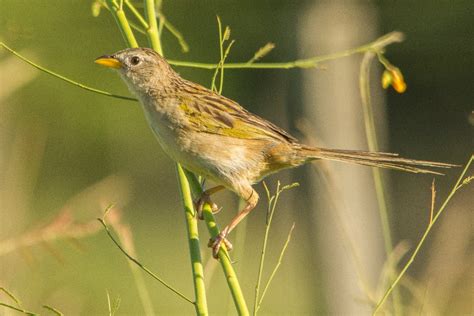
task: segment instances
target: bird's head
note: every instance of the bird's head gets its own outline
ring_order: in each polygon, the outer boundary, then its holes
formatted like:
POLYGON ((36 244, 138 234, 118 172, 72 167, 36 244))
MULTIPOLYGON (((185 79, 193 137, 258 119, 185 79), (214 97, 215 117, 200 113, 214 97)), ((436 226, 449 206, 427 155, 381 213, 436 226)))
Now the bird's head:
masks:
POLYGON ((96 59, 95 63, 118 70, 122 78, 126 83, 131 91, 140 96, 154 94, 159 94, 166 93, 167 90, 171 89, 176 80, 179 79, 179 75, 172 69, 163 57, 153 50, 148 48, 132 48, 119 51, 111 55, 104 55, 96 59))

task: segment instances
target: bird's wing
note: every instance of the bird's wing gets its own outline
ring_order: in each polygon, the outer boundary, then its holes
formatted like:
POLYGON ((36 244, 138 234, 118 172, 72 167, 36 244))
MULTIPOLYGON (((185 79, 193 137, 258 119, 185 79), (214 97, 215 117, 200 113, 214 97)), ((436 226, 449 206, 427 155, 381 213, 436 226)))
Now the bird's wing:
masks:
POLYGON ((212 92, 207 89, 199 87, 200 89, 193 90, 193 92, 184 96, 181 100, 180 109, 185 113, 191 123, 198 131, 243 139, 273 139, 292 143, 298 141, 282 129, 270 122, 258 116, 247 111, 234 101, 212 92))

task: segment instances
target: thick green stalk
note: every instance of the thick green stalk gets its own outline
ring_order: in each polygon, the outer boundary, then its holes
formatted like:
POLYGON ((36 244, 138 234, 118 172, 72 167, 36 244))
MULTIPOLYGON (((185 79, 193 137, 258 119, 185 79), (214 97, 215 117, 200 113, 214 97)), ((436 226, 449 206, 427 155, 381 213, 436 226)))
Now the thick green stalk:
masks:
POLYGON ((113 16, 117 23, 126 43, 127 43, 129 47, 138 47, 138 44, 125 14, 122 7, 118 6, 115 0, 107 0, 107 4, 112 13, 113 16))
MULTIPOLYGON (((221 247, 218 253, 218 257, 231 293, 235 306, 239 315, 249 315, 248 308, 244 297, 236 274, 233 267, 227 250, 223 247, 221 247)), ((207 202, 203 208, 203 215, 208 230, 212 238, 215 238, 220 232, 210 206, 207 202)), ((193 173, 186 171, 187 178, 195 195, 199 196, 203 193, 202 188, 197 178, 193 173)))
MULTIPOLYGON (((204 271, 201 258, 199 236, 197 221, 197 217, 195 213, 193 201, 189 183, 181 165, 177 163, 178 178, 184 205, 185 215, 187 225, 188 241, 189 245, 192 269, 195 295, 196 299, 195 303, 196 313, 199 315, 208 315, 207 300, 204 279, 204 271)), ((145 13, 148 25, 147 34, 151 47, 163 57, 163 52, 158 30, 155 11, 155 0, 145 0, 145 13)))
POLYGON ((191 261, 192 265, 194 287, 196 300, 195 305, 197 315, 208 315, 207 306, 205 285, 204 282, 204 274, 200 250, 199 234, 198 230, 197 217, 195 213, 194 206, 191 196, 190 186, 183 169, 181 165, 177 164, 178 179, 179 179, 185 212, 191 261))
MULTIPOLYGON (((196 220, 194 216, 194 207, 192 201, 192 197, 186 177, 182 173, 182 167, 177 163, 178 174, 185 210, 190 251, 191 262, 193 275, 194 287, 196 298, 194 303, 197 315, 208 315, 202 262, 200 254, 199 238, 196 220)), ((120 29, 123 30, 130 29, 129 36, 125 37, 127 44, 131 47, 138 47, 138 45, 124 13, 115 6, 112 0, 107 0, 120 29), (123 13, 123 18, 115 17, 121 12, 123 13)), ((162 54, 161 47, 158 36, 157 41, 152 48, 162 54)), ((156 18, 154 18, 155 23, 148 21, 149 26, 154 25, 156 33, 157 34, 156 18)), ((151 5, 153 9, 153 17, 154 15, 154 1, 147 1, 147 5, 151 5)), ((122 32, 123 34, 127 32, 122 32)))
POLYGON ((148 21, 147 34, 151 47, 155 50, 163 57, 163 52, 161 42, 159 36, 155 8, 155 0, 144 0, 145 12, 146 17, 148 21))

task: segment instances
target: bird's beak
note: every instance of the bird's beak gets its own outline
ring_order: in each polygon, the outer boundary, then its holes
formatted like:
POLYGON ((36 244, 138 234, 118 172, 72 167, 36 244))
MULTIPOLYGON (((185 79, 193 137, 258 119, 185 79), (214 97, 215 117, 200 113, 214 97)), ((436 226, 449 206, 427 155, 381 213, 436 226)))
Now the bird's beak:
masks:
POLYGON ((96 63, 103 66, 111 68, 115 68, 117 69, 122 67, 122 64, 118 59, 111 55, 104 55, 100 57, 99 56, 96 60, 95 58, 95 63, 96 63))

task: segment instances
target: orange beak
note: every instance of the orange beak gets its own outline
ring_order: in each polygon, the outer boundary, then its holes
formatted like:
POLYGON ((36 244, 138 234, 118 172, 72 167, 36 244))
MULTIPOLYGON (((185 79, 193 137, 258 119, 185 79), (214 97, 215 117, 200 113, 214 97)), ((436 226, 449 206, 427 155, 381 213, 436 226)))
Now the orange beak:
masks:
POLYGON ((104 55, 95 59, 95 63, 106 67, 113 68, 117 69, 122 67, 122 63, 117 59, 114 57, 110 55, 104 55))

